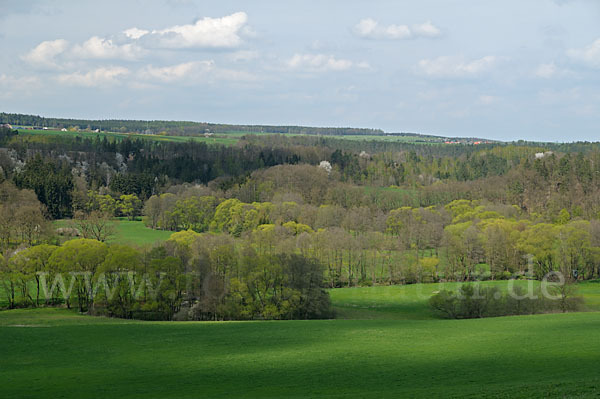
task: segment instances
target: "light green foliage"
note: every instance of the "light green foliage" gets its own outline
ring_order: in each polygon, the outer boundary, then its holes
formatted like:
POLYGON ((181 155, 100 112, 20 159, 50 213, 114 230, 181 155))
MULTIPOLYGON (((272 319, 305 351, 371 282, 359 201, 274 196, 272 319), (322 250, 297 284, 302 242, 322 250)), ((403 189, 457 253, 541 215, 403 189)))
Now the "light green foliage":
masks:
POLYGON ((234 236, 239 237, 243 231, 249 231, 255 228, 259 225, 264 224, 268 222, 267 218, 268 212, 271 207, 271 203, 254 203, 250 204, 244 203, 236 199, 229 199, 220 203, 216 209, 214 218, 211 224, 211 230, 221 232, 228 232, 234 236))
POLYGON ((104 285, 103 289, 99 289, 96 297, 94 298, 96 306, 103 306, 108 314, 119 317, 128 318, 132 318, 132 312, 143 277, 143 262, 141 254, 131 247, 122 245, 110 245, 104 259, 97 270, 95 278, 98 285, 104 285))
POLYGON ((399 235, 403 229, 408 229, 412 214, 412 207, 402 207, 397 209, 390 212, 386 222, 389 232, 395 235, 399 235))
POLYGON ((87 211, 98 211, 105 215, 110 216, 116 216, 116 213, 119 207, 116 200, 109 194, 102 195, 94 191, 88 191, 88 198, 87 211))
POLYGON ((555 264, 553 252, 557 244, 557 227, 553 225, 544 223, 540 223, 532 226, 523 232, 520 239, 520 247, 524 253, 533 255, 532 261, 536 264, 536 274, 540 276, 546 273, 553 268, 555 264))
POLYGON ((114 244, 109 246, 103 261, 101 265, 99 266, 97 271, 99 274, 104 273, 135 271, 139 270, 142 266, 142 257, 140 252, 129 246, 117 244, 114 244))
POLYGON ((191 246, 201 235, 192 230, 186 230, 188 231, 183 231, 171 234, 169 241, 172 241, 180 245, 191 246))
POLYGON ((37 246, 31 247, 18 252, 10 260, 19 270, 24 283, 22 297, 26 297, 37 306, 40 304, 41 293, 40 280, 40 273, 52 274, 53 268, 50 264, 50 259, 52 255, 58 247, 53 245, 42 244, 37 246), (35 301, 29 293, 30 287, 27 281, 35 280, 35 301))
POLYGON ((474 272, 474 267, 477 263, 478 253, 475 251, 480 247, 479 236, 476 228, 470 221, 449 225, 445 227, 445 240, 447 247, 449 272, 448 276, 460 280, 471 278, 474 272))
POLYGON ((90 272, 94 273, 106 254, 107 248, 106 244, 95 240, 87 239, 74 239, 66 242, 60 247, 55 250, 49 260, 49 263, 53 264, 57 269, 65 272, 76 271, 90 272))
POLYGON ((281 241, 281 227, 274 224, 261 224, 252 232, 251 237, 252 241, 256 246, 259 253, 263 254, 267 252, 269 253, 272 252, 277 243, 281 241))
POLYGON ((455 200, 445 206, 446 209, 451 213, 453 218, 453 222, 457 222, 462 220, 461 219, 466 219, 465 215, 468 215, 473 212, 474 208, 478 203, 477 201, 463 200, 455 200))
POLYGON ((289 231, 292 235, 298 235, 304 232, 309 233, 313 233, 314 231, 307 225, 299 223, 297 223, 294 221, 288 221, 290 222, 283 223, 282 227, 283 227, 289 231))
POLYGON ((139 216, 141 210, 142 204, 141 200, 134 194, 130 194, 126 195, 121 195, 120 197, 119 204, 118 204, 120 212, 130 220, 134 220, 135 216, 139 216))
POLYGON ((435 280, 437 275, 437 270, 440 260, 436 257, 425 257, 420 259, 419 264, 420 267, 419 272, 419 281, 424 282, 431 282, 435 280))
POLYGON ((258 317, 267 319, 291 318, 294 307, 298 306, 300 299, 300 293, 292 288, 287 284, 285 275, 280 264, 269 262, 268 258, 253 258, 244 258, 242 270, 245 282, 234 278, 231 282, 231 290, 228 295, 233 299, 225 306, 225 313, 231 312, 227 307, 233 307, 234 313, 242 314, 242 317, 250 319, 258 317))
POLYGON ((505 273, 513 273, 517 271, 516 268, 523 260, 519 258, 518 243, 521 235, 521 231, 528 226, 528 223, 498 218, 482 220, 478 226, 481 230, 482 244, 484 248, 486 259, 490 266, 492 272, 498 275, 505 273))
MULTIPOLYGON (((54 251, 48 261, 51 269, 67 275, 73 273, 70 278, 75 279, 77 300, 80 311, 87 311, 93 303, 93 284, 90 279, 95 275, 96 271, 104 260, 107 250, 107 244, 95 240, 87 239, 76 239, 68 241, 54 251)), ((71 298, 65 298, 68 306, 71 298)))
POLYGON ((198 232, 202 232, 208 230, 210 223, 213 219, 217 202, 216 198, 209 196, 203 196, 201 197, 189 197, 189 198, 177 201, 175 208, 171 214, 171 216, 177 220, 181 221, 180 225, 182 229, 186 230, 190 229, 198 232))
POLYGON ((562 208, 555 220, 555 223, 559 225, 564 225, 569 222, 570 218, 571 220, 571 216, 567 209, 562 208))
POLYGON ((0 284, 4 293, 9 308, 14 308, 17 303, 17 297, 20 293, 23 298, 26 297, 29 299, 27 289, 27 283, 28 277, 24 271, 24 267, 23 262, 9 258, 7 259, 3 257, 0 261, 0 284))
POLYGON ((222 202, 218 205, 216 209, 214 218, 211 224, 211 230, 218 231, 222 231, 227 230, 231 223, 232 213, 234 212, 234 208, 243 203, 236 199, 229 199, 222 202))
MULTIPOLYGON (((248 203, 232 198, 217 204, 211 220, 212 208, 219 201, 211 196, 188 197, 178 200, 170 193, 169 198, 181 211, 171 212, 172 226, 181 226, 191 222, 202 231, 209 224, 211 232, 228 234, 251 242, 260 253, 299 252, 304 255, 314 256, 328 266, 326 277, 331 287, 354 284, 405 283, 440 280, 505 279, 518 275, 533 275, 540 278, 548 272, 561 270, 568 273, 577 270, 581 279, 597 278, 599 270, 593 266, 600 255, 600 240, 592 240, 592 224, 579 220, 570 221, 563 225, 543 223, 535 214, 529 218, 518 207, 467 200, 455 200, 442 207, 401 207, 384 214, 373 213, 365 207, 346 209, 331 205, 299 205, 293 201, 248 203), (434 267, 419 261, 423 257, 437 258, 439 263, 434 267), (193 211, 203 202, 208 205, 206 211, 193 211), (530 271, 527 255, 533 255, 530 271)), ((161 206, 162 197, 152 197, 147 206, 147 222, 160 226, 159 215, 149 222, 150 206, 161 206)))

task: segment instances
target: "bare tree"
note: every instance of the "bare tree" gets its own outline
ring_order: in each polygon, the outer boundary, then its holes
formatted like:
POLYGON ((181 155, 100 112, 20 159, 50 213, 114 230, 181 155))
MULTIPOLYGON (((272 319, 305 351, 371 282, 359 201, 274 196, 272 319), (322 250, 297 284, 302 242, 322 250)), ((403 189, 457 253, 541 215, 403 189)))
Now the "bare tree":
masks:
POLYGON ((116 233, 114 223, 108 216, 97 211, 93 211, 89 214, 79 213, 75 214, 74 224, 84 238, 94 239, 103 242, 105 242, 114 237, 116 233))

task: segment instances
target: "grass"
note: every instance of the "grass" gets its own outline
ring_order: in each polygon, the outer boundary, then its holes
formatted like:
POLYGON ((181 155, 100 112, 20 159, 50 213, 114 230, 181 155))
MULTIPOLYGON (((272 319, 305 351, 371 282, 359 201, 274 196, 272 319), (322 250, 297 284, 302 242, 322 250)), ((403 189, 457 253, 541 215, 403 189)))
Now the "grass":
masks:
POLYGON ((98 137, 102 138, 106 137, 121 140, 125 138, 137 138, 157 141, 180 142, 190 142, 188 141, 204 142, 210 144, 216 144, 231 145, 236 143, 240 139, 236 134, 228 138, 226 134, 222 135, 216 135, 212 137, 196 136, 178 136, 156 135, 148 135, 132 133, 100 132, 92 132, 84 131, 76 132, 53 130, 19 129, 19 135, 28 136, 63 136, 72 137, 93 138, 98 137))
MULTIPOLYGON (((330 293, 337 319, 378 319, 401 320, 425 320, 434 319, 434 315, 429 308, 428 303, 429 298, 437 291, 444 289, 455 290, 459 287, 461 283, 445 283, 441 284, 419 284, 331 289, 330 293)), ((586 309, 592 311, 600 311, 600 280, 578 283, 578 294, 584 297, 586 309)), ((508 281, 487 281, 480 284, 485 285, 495 285, 502 289, 508 289, 508 281)), ((515 286, 520 286, 527 290, 528 281, 519 280, 514 282, 515 286)), ((531 281, 536 286, 540 284, 536 281, 531 281)))
POLYGON ((60 397, 65 398, 193 398, 200 397, 219 398, 242 397, 250 398, 311 397, 343 398, 452 397, 496 397, 501 398, 560 397, 596 397, 600 392, 600 378, 597 372, 600 350, 600 313, 557 314, 470 320, 347 320, 256 322, 138 322, 81 316, 64 310, 44 309, 0 312, 0 396, 8 398, 60 397))
MULTIPOLYGON (((113 221, 115 232, 115 236, 107 242, 112 243, 117 243, 141 246, 151 245, 155 243, 168 240, 173 232, 161 230, 156 230, 146 227, 144 223, 138 220, 130 221, 125 218, 118 218, 113 221)), ((54 222, 56 227, 68 227, 70 222, 69 220, 59 220, 54 222)))
POLYGON ((172 231, 156 230, 149 228, 141 221, 130 221, 125 219, 121 219, 115 222, 116 235, 112 242, 125 243, 143 246, 154 244, 154 243, 168 240, 173 233, 172 231))
MULTIPOLYGON (((427 300, 436 290, 457 288, 458 283, 332 289, 330 293, 338 320, 230 322, 146 322, 86 316, 64 309, 33 309, 0 311, 0 397, 21 398, 55 397, 70 398, 231 398, 270 398, 291 397, 360 398, 435 397, 464 398, 599 397, 600 377, 597 372, 600 355, 600 281, 579 283, 579 293, 585 297, 589 312, 465 320, 436 320, 427 308, 427 300)), ((506 282, 483 282, 505 287, 506 282)))

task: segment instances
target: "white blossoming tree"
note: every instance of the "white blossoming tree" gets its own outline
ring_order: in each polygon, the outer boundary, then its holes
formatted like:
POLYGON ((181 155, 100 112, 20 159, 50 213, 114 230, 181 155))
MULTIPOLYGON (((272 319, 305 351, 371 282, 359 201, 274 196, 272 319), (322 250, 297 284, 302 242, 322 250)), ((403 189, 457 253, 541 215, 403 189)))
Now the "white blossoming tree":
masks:
POLYGON ((319 165, 320 168, 322 168, 327 171, 328 175, 331 172, 332 168, 331 163, 328 161, 321 161, 319 165))

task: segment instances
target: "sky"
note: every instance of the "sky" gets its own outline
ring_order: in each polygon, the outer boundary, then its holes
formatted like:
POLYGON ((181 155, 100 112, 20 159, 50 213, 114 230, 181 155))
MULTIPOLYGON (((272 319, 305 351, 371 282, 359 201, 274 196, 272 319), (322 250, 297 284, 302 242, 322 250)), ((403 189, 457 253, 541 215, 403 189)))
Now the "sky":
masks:
POLYGON ((295 0, 213 1, 165 0, 42 1, 0 0, 0 111, 73 118, 187 120, 220 123, 354 127, 380 128, 387 132, 412 132, 445 136, 480 137, 503 140, 572 141, 578 140, 599 141, 600 133, 600 0, 421 0, 417 1, 295 0))

